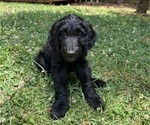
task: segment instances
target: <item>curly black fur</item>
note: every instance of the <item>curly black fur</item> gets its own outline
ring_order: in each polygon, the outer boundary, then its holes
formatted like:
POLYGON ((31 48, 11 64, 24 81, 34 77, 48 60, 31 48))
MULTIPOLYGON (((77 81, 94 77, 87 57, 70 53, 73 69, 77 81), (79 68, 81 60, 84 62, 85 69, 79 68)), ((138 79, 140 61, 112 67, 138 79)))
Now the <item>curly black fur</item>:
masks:
POLYGON ((48 40, 44 48, 36 55, 35 60, 36 63, 38 68, 41 69, 42 66, 47 72, 51 74, 54 82, 55 94, 55 101, 53 105, 52 106, 50 116, 55 119, 61 118, 64 117, 69 107, 68 93, 67 91, 68 75, 70 72, 74 72, 81 83, 83 92, 86 100, 89 104, 89 105, 95 109, 99 108, 97 107, 102 107, 103 110, 104 108, 104 103, 102 99, 97 95, 94 86, 93 82, 94 83, 99 87, 100 86, 105 86, 105 82, 101 80, 92 78, 88 62, 86 59, 87 53, 88 50, 93 47, 96 41, 96 34, 92 27, 90 23, 86 21, 82 18, 76 15, 68 15, 55 22, 49 32, 48 40))

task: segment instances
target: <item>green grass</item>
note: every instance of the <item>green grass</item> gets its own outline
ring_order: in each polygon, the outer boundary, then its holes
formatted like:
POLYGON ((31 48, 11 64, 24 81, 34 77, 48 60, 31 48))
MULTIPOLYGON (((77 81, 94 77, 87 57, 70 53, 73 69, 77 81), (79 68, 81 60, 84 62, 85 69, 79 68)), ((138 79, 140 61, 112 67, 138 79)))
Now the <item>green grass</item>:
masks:
POLYGON ((1 25, 0 56, 0 124, 5 125, 149 125, 150 123, 150 53, 150 17, 148 16, 136 15, 132 12, 136 11, 132 8, 118 7, 107 7, 103 6, 99 7, 75 6, 76 7, 68 6, 56 6, 36 4, 10 3, 6 3, 0 2, 1 11, 0 15, 1 25), (39 73, 33 63, 33 57, 45 43, 47 36, 47 32, 54 21, 69 13, 77 14, 90 21, 94 27, 98 35, 98 40, 96 46, 90 50, 88 57, 92 70, 93 76, 103 79, 107 81, 107 87, 103 89, 97 89, 98 94, 106 101, 106 111, 101 113, 101 110, 95 111, 88 106, 84 99, 79 83, 76 79, 72 78, 71 83, 68 87, 70 91, 70 108, 65 117, 65 118, 55 121, 49 118, 49 111, 54 99, 53 83, 50 77, 45 73, 39 73))

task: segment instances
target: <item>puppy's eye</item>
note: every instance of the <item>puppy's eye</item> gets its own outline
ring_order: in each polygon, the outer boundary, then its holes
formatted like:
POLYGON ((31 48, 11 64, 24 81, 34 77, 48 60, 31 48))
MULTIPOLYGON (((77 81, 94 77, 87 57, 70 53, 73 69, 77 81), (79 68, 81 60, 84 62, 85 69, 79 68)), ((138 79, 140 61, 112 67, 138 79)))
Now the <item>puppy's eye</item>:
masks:
POLYGON ((65 37, 66 36, 66 32, 65 31, 61 31, 59 35, 60 36, 65 37))
POLYGON ((82 36, 83 34, 80 30, 78 33, 78 36, 82 36))

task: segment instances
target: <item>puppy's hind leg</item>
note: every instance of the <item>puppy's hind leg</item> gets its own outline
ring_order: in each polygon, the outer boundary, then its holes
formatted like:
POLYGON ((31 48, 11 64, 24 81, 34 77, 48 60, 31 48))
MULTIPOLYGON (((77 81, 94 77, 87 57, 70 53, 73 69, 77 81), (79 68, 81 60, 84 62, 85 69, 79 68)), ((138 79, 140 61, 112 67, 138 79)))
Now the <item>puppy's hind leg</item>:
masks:
POLYGON ((48 60, 44 52, 42 51, 40 51, 34 58, 34 62, 38 69, 41 71, 44 69, 45 70, 49 73, 51 73, 51 59, 49 56, 48 60))
POLYGON ((94 78, 92 78, 92 82, 93 82, 95 88, 98 87, 98 88, 101 87, 103 88, 106 87, 106 82, 102 80, 94 78))

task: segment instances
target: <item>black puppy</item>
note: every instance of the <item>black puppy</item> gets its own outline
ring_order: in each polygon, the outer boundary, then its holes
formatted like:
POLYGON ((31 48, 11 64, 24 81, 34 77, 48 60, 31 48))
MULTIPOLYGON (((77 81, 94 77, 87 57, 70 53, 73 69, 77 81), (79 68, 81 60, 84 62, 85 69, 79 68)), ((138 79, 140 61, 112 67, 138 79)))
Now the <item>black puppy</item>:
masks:
POLYGON ((68 95, 67 88, 68 78, 68 74, 71 72, 75 72, 75 73, 77 77, 80 81, 82 86, 82 90, 84 94, 86 100, 89 104, 89 105, 95 109, 99 108, 97 107, 102 107, 104 110, 104 103, 102 99, 97 95, 94 87, 94 83, 96 83, 98 87, 99 86, 105 86, 105 82, 101 80, 94 80, 91 76, 90 68, 89 67, 87 59, 86 61, 87 51, 95 44, 96 38, 96 34, 91 25, 81 17, 74 15, 68 15, 59 20, 54 23, 50 31, 49 32, 48 40, 45 46, 38 54, 35 58, 35 64, 36 62, 38 68, 40 69, 44 68, 47 72, 51 74, 54 82, 55 94, 55 101, 51 109, 51 111, 50 116, 55 119, 61 118, 64 117, 66 112, 67 112, 69 105, 68 95))

